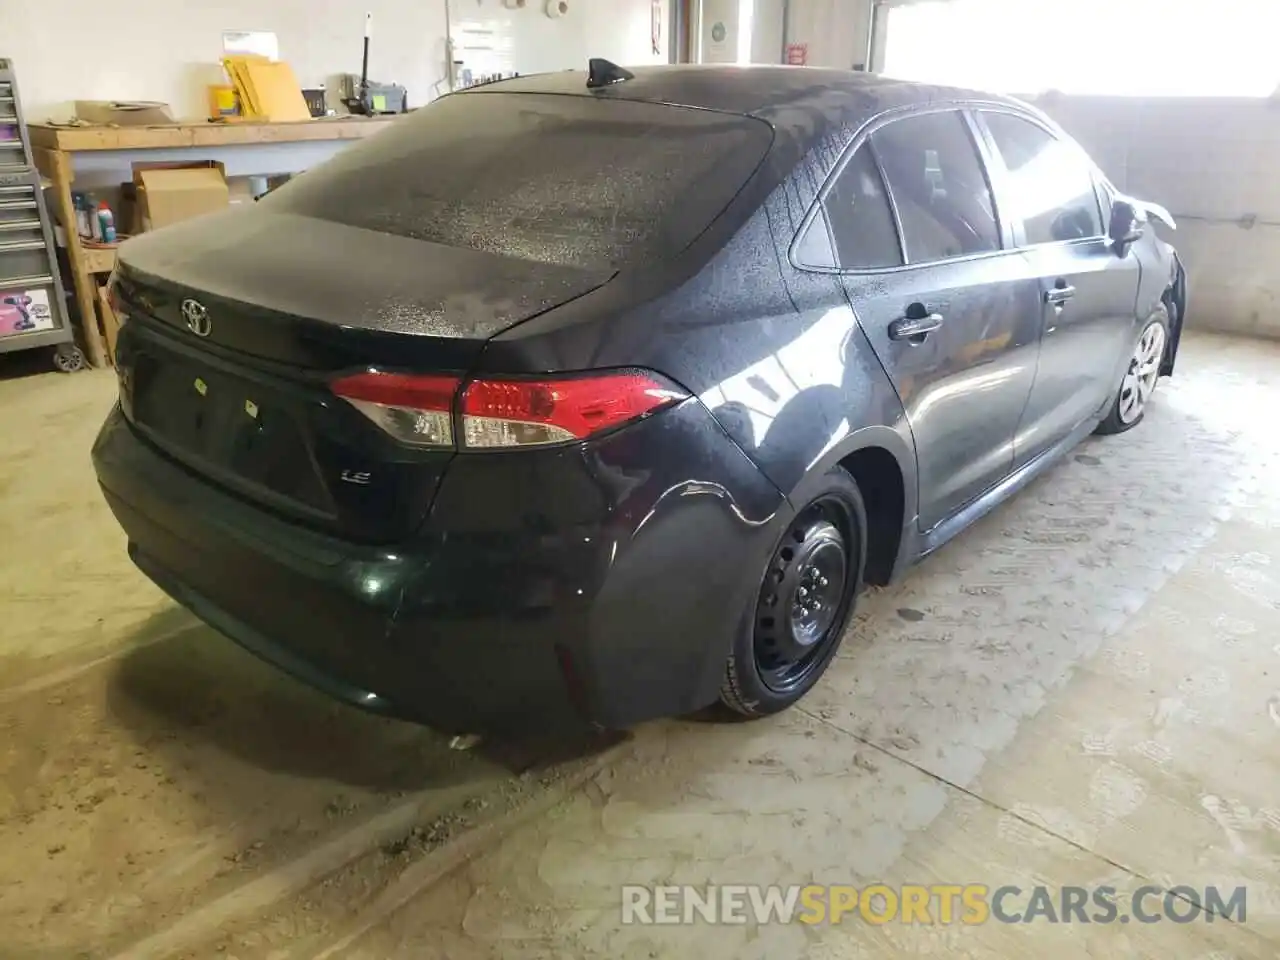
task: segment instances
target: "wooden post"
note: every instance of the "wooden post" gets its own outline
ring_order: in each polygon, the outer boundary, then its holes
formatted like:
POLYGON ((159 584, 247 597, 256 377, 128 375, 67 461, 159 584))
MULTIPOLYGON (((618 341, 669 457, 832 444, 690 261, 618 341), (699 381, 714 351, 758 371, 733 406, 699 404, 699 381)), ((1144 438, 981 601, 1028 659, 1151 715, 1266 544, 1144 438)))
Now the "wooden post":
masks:
POLYGON ((84 250, 80 242, 71 190, 72 173, 68 155, 61 151, 34 147, 32 151, 37 169, 54 184, 60 219, 67 242, 68 260, 81 319, 81 334, 88 362, 95 368, 103 367, 106 361, 103 342, 99 329, 96 301, 96 284, 85 263, 84 250))

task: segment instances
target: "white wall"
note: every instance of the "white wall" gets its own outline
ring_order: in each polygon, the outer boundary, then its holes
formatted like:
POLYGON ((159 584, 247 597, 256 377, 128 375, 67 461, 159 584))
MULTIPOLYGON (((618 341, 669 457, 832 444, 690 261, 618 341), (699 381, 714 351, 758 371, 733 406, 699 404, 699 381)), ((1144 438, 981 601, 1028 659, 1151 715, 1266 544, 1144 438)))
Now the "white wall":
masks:
MULTIPOLYGON (((124 4, 105 4, 97 0, 0 0, 0 54, 14 59, 28 120, 69 116, 74 99, 151 99, 169 102, 179 117, 203 117, 207 112, 205 87, 223 80, 219 62, 223 30, 270 30, 278 34, 282 58, 292 65, 304 87, 327 81, 334 73, 359 73, 364 12, 373 12, 374 28, 370 67, 371 79, 407 85, 411 105, 421 105, 446 90, 446 0, 286 0, 136 0, 124 4)), ((649 0, 570 0, 570 14, 554 23, 541 14, 542 0, 530 0, 524 11, 505 11, 499 0, 450 0, 455 18, 480 12, 518 17, 524 33, 537 28, 539 63, 514 67, 522 71, 583 67, 589 54, 631 63, 666 61, 668 17, 664 15, 659 57, 651 53, 649 0)))
POLYGON ((600 56, 625 65, 636 65, 668 62, 671 22, 669 3, 663 0, 655 53, 653 40, 651 0, 573 0, 577 7, 585 11, 583 32, 579 47, 569 59, 557 68, 585 66, 585 59, 590 56, 600 56))
POLYGON ((754 0, 754 8, 752 24, 751 63, 781 63, 785 30, 784 21, 785 0, 754 0))
POLYGON ((1173 213, 1179 228, 1169 236, 1187 264, 1191 305, 1187 319, 1188 327, 1280 337, 1280 176, 1280 112, 1275 103, 1265 99, 1070 96, 1058 94, 1040 98, 1037 104, 1079 140, 1122 191, 1160 203, 1173 213))
POLYGON ((739 35, 745 25, 741 17, 742 7, 738 0, 700 0, 700 22, 695 26, 697 42, 699 46, 698 61, 704 63, 739 63, 739 35))
POLYGON ((784 35, 786 42, 808 44, 808 65, 846 69, 865 61, 867 18, 870 0, 790 0, 789 4, 784 0, 702 0, 694 5, 696 18, 700 12, 700 23, 693 25, 695 42, 701 40, 701 62, 739 62, 739 29, 750 29, 749 60, 753 63, 783 63, 784 35), (724 24, 727 34, 725 42, 714 44, 710 36, 712 26, 718 22, 724 24), (749 26, 746 20, 743 16, 744 8, 750 15, 749 26))
POLYGON ((151 99, 169 102, 179 117, 207 116, 206 85, 224 81, 219 63, 222 30, 271 30, 278 34, 282 58, 291 63, 304 87, 320 83, 333 73, 359 72, 364 12, 369 9, 375 17, 370 72, 373 79, 406 84, 413 104, 427 101, 434 83, 445 77, 445 14, 442 0, 364 0, 360 5, 331 0, 219 0, 215 2, 182 2, 178 0, 135 0, 123 6, 88 0, 8 1, 1 38, 5 54, 14 59, 28 119, 68 115, 74 99, 151 99))
POLYGON ((524 74, 586 67, 589 57, 602 57, 627 66, 667 61, 668 27, 665 5, 657 45, 659 53, 653 53, 652 10, 651 0, 569 0, 570 12, 556 19, 545 16, 545 0, 527 0, 524 9, 508 9, 498 0, 450 0, 450 27, 454 42, 454 57, 476 76, 514 72, 524 74))
POLYGON ((848 70, 866 61, 867 28, 870 0, 791 0, 788 27, 788 43, 808 43, 808 65, 848 70))

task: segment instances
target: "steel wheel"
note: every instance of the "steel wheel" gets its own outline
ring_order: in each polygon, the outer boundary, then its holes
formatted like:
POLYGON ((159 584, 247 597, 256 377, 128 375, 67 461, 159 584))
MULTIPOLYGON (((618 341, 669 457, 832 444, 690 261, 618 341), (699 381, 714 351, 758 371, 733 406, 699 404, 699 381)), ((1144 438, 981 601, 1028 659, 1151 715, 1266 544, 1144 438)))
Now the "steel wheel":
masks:
POLYGON ((1140 417, 1158 381, 1160 364, 1164 353, 1166 335, 1162 323, 1152 323, 1147 327, 1139 341, 1122 382, 1117 411, 1121 424, 1132 424, 1140 417))
POLYGON ((816 501, 795 519, 774 554, 758 596, 753 646, 756 667, 764 684, 780 694, 803 683, 816 666, 824 662, 827 649, 838 640, 845 607, 851 595, 848 584, 854 565, 851 561, 845 507, 833 498, 816 501))

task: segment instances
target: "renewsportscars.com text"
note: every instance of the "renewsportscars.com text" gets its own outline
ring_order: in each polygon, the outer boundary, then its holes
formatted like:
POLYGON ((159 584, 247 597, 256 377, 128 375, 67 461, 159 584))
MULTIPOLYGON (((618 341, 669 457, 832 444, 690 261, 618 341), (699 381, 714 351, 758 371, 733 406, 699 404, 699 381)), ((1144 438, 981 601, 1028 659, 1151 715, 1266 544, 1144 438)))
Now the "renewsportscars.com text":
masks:
POLYGON ((699 886, 670 885, 658 886, 627 885, 622 888, 622 923, 627 924, 766 924, 775 923, 834 924, 846 922, 922 924, 1047 923, 1172 923, 1211 922, 1221 919, 1244 923, 1247 918, 1247 888, 1233 888, 1145 885, 1125 894, 1110 886, 1021 887, 1013 885, 992 887, 982 884, 882 885, 813 885, 772 886, 731 884, 699 886))

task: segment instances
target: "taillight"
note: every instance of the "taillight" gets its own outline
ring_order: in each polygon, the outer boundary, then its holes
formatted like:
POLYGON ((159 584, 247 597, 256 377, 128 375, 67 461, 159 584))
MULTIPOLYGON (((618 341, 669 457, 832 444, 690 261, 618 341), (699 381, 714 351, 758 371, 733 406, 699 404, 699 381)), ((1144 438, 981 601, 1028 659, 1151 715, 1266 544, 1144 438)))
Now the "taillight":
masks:
POLYGON ((460 382, 457 377, 416 375, 371 371, 342 378, 331 384, 331 389, 395 439, 409 445, 427 447, 449 447, 453 446, 452 409, 453 399, 460 382))
MULTIPOLYGON (((475 449, 538 446, 580 440, 643 416, 687 395, 672 385, 645 371, 622 371, 577 377, 539 380, 489 379, 469 381, 456 403, 462 426, 461 447, 475 449)), ((333 391, 399 441, 418 446, 453 446, 451 412, 460 381, 455 377, 368 372, 340 379, 332 385, 333 391)))
POLYGON ((684 395, 646 372, 629 371, 592 376, 552 380, 477 380, 469 383, 460 401, 466 448, 489 448, 551 444, 581 439, 638 418, 684 395))

